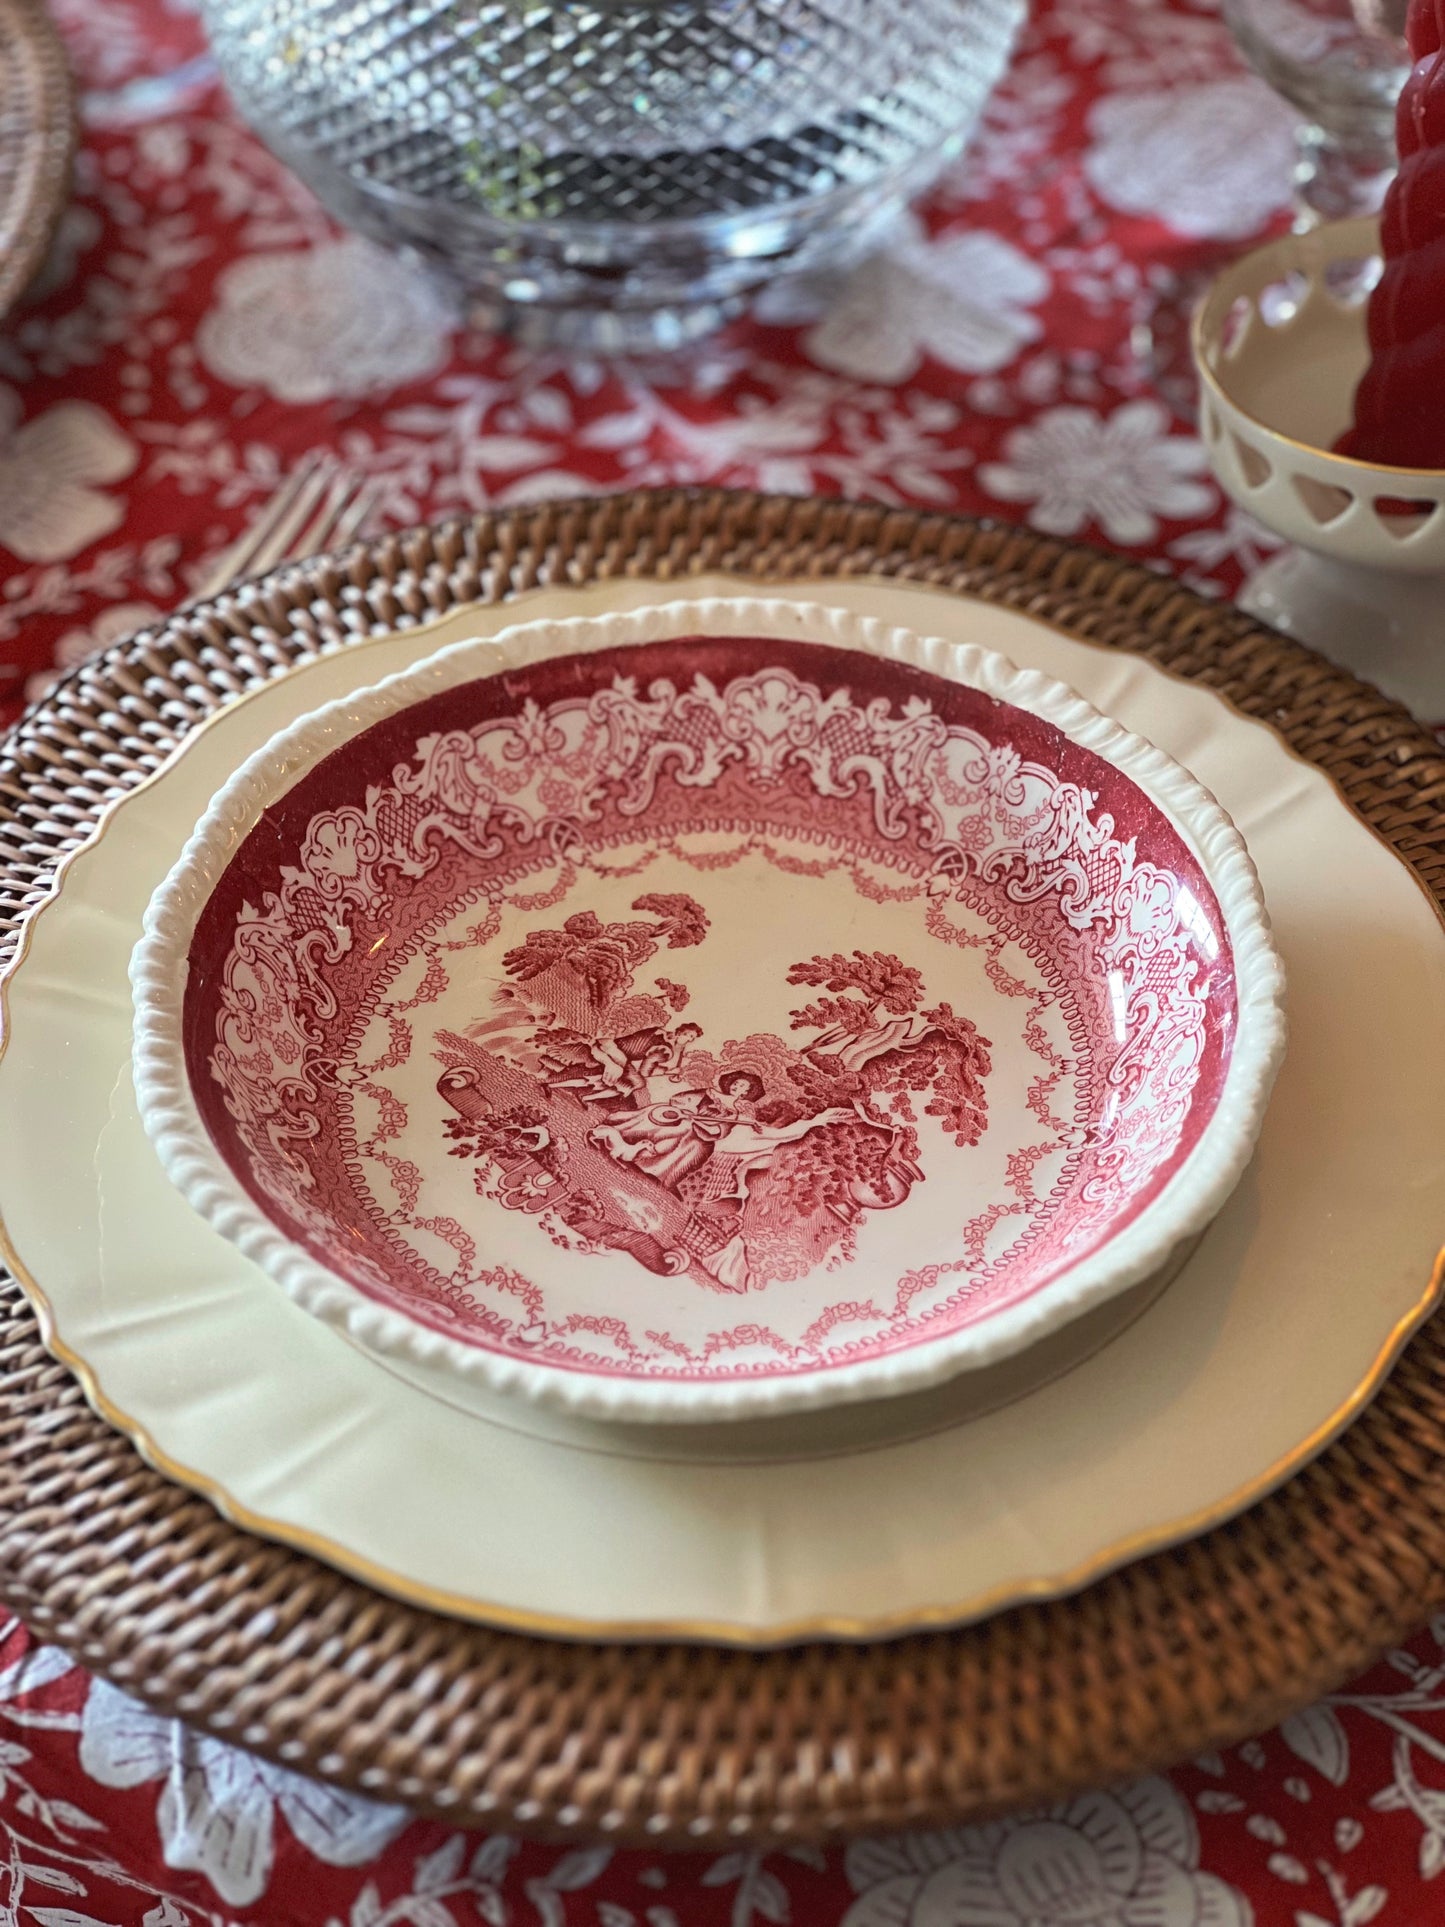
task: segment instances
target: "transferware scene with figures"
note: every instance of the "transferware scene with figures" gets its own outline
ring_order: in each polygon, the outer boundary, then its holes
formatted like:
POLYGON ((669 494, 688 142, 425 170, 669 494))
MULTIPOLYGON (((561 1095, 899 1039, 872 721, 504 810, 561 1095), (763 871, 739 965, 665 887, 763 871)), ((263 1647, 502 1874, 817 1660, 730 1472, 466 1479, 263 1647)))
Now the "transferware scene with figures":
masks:
POLYGON ((913 1093, 962 1146, 976 1144, 987 1120, 988 1040, 946 1003, 925 1008, 921 972, 882 952, 812 957, 789 968, 786 982, 834 992, 790 1012, 791 1028, 809 1039, 798 1048, 767 1032, 727 1041, 719 1057, 705 1049, 700 1025, 677 1018, 691 1000, 686 985, 659 975, 649 995, 636 981, 662 942, 674 950, 700 945, 708 934, 708 915, 692 896, 645 894, 631 906, 660 920, 602 923, 594 911, 575 912, 562 927, 536 930, 502 959, 510 981, 493 994, 501 1014, 438 1038, 447 1067, 439 1088, 460 1115, 448 1126, 457 1154, 477 1161, 477 1188, 503 1205, 548 1216, 552 1235, 580 1250, 625 1249, 653 1273, 686 1273, 700 1284, 735 1292, 804 1276, 832 1255, 853 1256, 852 1230, 866 1212, 900 1206, 922 1179, 913 1093))
POLYGON ((288 1213, 301 1239, 372 1296, 395 1299, 466 1342, 552 1362, 686 1375, 791 1370, 877 1353, 1011 1302, 1082 1250, 1180 1154, 1206 1043, 1210 971, 1175 883, 1143 856, 1094 793, 914 695, 902 668, 775 641, 715 684, 686 643, 542 664, 436 697, 436 730, 377 736, 344 773, 307 777, 286 800, 300 863, 241 873, 229 910, 229 957, 194 1033, 215 1039, 206 1077, 246 1182, 288 1213), (566 1313, 548 1303, 559 1263, 567 1267, 566 1313))

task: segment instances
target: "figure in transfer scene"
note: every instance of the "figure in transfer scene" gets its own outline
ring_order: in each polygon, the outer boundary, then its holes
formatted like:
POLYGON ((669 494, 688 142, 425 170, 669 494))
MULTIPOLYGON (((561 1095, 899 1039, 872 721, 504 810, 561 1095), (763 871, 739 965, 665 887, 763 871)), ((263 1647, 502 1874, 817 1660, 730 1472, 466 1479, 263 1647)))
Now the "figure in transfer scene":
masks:
POLYGON ((985 1127, 989 1042, 945 1003, 925 1008, 921 973, 883 952, 819 955, 792 965, 786 981, 825 992, 790 1013, 790 1028, 807 1043, 759 1033, 709 1049, 697 1024, 679 1017, 690 1001, 684 983, 644 972, 661 950, 682 951, 704 942, 710 925, 703 907, 688 894, 646 894, 633 901, 638 920, 605 924, 591 910, 574 913, 561 927, 534 930, 502 959, 508 980, 494 993, 492 1009, 461 1033, 438 1033, 439 1090, 451 1109, 452 1154, 472 1161, 477 1191, 507 1208, 534 1214, 557 1241, 577 1250, 626 1252, 655 1273, 687 1274, 706 1289, 740 1292, 795 1278, 852 1256, 855 1230, 868 1212, 897 1208, 921 1181, 915 1100, 962 1146, 975 1143, 985 1127))

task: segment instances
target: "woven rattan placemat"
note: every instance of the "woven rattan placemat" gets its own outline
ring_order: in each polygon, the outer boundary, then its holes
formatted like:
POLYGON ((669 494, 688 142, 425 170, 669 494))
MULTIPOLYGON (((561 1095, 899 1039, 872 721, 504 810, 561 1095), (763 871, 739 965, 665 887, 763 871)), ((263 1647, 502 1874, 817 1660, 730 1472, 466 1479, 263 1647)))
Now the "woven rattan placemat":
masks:
POLYGON ((62 47, 43 0, 0 0, 0 316, 6 315, 37 274, 66 203, 76 140, 76 115, 70 76, 62 47))
MULTIPOLYGON (((1427 1324, 1373 1406, 1315 1464, 1233 1524, 1117 1572, 1070 1600, 1016 1609, 964 1630, 865 1647, 815 1646, 772 1655, 676 1646, 583 1646, 490 1632, 391 1602, 306 1557, 251 1537, 148 1468, 42 1349, 34 1316, 12 1282, 0 1282, 0 1593, 40 1631, 152 1704, 291 1764, 464 1822, 686 1845, 726 1837, 761 1843, 963 1819, 1137 1772, 1263 1728, 1359 1669, 1445 1598, 1445 1321, 1427 1324)), ((1331 774, 1367 821, 1445 895, 1445 756, 1404 711, 1298 646, 1137 566, 1014 531, 875 508, 709 492, 630 495, 508 512, 420 531, 279 572, 263 584, 182 615, 81 669, 24 722, 0 759, 0 925, 5 946, 62 852, 84 837, 108 799, 142 779, 208 711, 326 645, 542 584, 712 571, 790 578, 866 573, 950 586, 1030 611, 1216 688, 1331 774)))

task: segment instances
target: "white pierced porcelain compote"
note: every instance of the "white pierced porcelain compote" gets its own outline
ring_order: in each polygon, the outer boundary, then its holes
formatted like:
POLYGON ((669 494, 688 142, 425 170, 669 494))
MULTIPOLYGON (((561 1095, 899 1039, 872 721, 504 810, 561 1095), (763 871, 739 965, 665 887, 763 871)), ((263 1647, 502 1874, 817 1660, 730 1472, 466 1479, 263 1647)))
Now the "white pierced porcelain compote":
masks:
POLYGON ((1237 504, 1294 545, 1255 574, 1239 598, 1241 607, 1360 673, 1429 720, 1445 719, 1445 470, 1407 470, 1353 460, 1330 451, 1350 421, 1354 389, 1369 360, 1364 305, 1378 272, 1378 221, 1369 216, 1292 235, 1248 253, 1219 278, 1194 320, 1194 351, 1201 382, 1201 430, 1216 476, 1237 504))

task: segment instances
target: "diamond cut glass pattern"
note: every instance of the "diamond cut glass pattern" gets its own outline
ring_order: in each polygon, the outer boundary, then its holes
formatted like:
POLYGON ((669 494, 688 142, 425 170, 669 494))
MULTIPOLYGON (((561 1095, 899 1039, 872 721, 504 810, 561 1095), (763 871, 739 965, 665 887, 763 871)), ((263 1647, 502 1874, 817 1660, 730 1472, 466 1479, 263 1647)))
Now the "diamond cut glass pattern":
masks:
POLYGON ((339 216, 384 242, 417 250, 499 313, 533 310, 547 333, 597 346, 670 345, 713 325, 777 271, 838 263, 862 251, 882 220, 956 155, 1007 59, 1025 0, 671 0, 670 4, 519 5, 477 0, 202 0, 216 50, 237 101, 271 145, 339 216))

